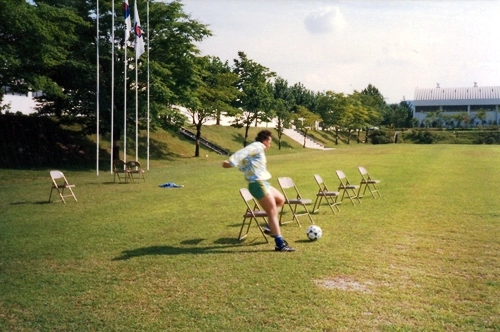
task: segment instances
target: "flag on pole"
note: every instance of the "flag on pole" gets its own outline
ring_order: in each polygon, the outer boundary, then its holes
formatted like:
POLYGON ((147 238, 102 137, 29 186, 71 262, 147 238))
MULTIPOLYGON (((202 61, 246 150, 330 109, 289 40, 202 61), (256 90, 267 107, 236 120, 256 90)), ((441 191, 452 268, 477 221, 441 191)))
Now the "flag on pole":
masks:
POLYGON ((140 22, 137 6, 137 0, 135 1, 134 12, 134 26, 135 40, 135 44, 136 58, 139 58, 145 51, 144 41, 143 37, 143 33, 140 22))
POLYGON ((130 9, 128 2, 128 0, 124 0, 123 6, 124 12, 125 26, 126 24, 125 31, 125 38, 127 41, 130 37, 131 26, 130 9))

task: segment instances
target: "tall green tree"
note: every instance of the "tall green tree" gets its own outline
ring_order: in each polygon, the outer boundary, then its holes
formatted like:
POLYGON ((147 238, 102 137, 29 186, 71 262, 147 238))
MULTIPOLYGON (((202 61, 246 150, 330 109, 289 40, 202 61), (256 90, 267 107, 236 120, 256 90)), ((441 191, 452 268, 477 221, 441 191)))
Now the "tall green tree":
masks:
MULTIPOLYGON (((87 29, 91 26, 73 10, 63 6, 55 7, 42 2, 31 4, 24 0, 0 0, 0 61, 0 86, 10 86, 14 91, 23 92, 39 90, 59 96, 63 95, 63 88, 58 84, 56 76, 59 72, 59 68, 67 61, 78 42, 78 31, 87 29)), ((4 93, 0 91, 0 102, 4 93)))
POLYGON ((412 125, 413 112, 410 104, 406 101, 402 101, 398 104, 392 104, 388 105, 388 106, 381 122, 381 124, 389 126, 389 124, 397 128, 411 127, 412 125))
POLYGON ((193 97, 190 104, 187 108, 189 112, 196 129, 195 157, 199 157, 200 143, 201 133, 203 124, 208 120, 216 118, 221 112, 233 114, 235 110, 231 103, 241 94, 235 86, 238 76, 232 72, 228 62, 223 62, 217 57, 199 57, 200 79, 199 84, 193 92, 193 97))
POLYGON ((248 58, 246 54, 240 51, 238 54, 239 58, 234 60, 233 72, 238 75, 237 87, 242 94, 233 105, 243 111, 237 121, 241 121, 245 129, 244 141, 243 145, 247 146, 248 132, 251 125, 260 121, 269 121, 271 116, 270 112, 272 109, 272 95, 268 85, 269 80, 276 75, 267 68, 248 58))
POLYGON ((294 117, 294 123, 297 129, 301 131, 304 137, 303 148, 307 147, 306 146, 306 140, 308 132, 316 127, 316 123, 322 120, 320 116, 310 111, 304 106, 296 105, 294 117))
POLYGON ((293 97, 295 105, 300 106, 307 108, 310 112, 316 113, 317 103, 318 99, 316 94, 312 91, 306 88, 303 84, 299 82, 290 87, 290 92, 293 97))
POLYGON ((324 93, 320 93, 318 97, 318 114, 321 116, 323 129, 324 128, 328 129, 333 127, 335 130, 335 144, 338 145, 339 135, 339 131, 344 123, 345 114, 347 110, 348 101, 346 96, 342 93, 336 93, 332 91, 327 91, 324 93))
MULTIPOLYGON (((183 4, 177 0, 167 3, 159 1, 149 1, 150 8, 149 27, 145 26, 147 1, 138 1, 138 10, 144 32, 143 38, 149 37, 149 62, 150 88, 147 92, 147 57, 145 53, 138 59, 136 68, 132 37, 128 40, 124 40, 123 0, 114 0, 115 13, 110 1, 99 1, 99 40, 96 40, 97 0, 34 0, 34 5, 28 5, 24 0, 0 0, 9 4, 13 1, 16 5, 30 14, 34 11, 33 28, 21 26, 11 30, 13 35, 6 41, 15 40, 14 46, 22 59, 17 66, 9 66, 13 74, 5 75, 8 84, 24 78, 22 73, 42 73, 30 81, 45 83, 36 85, 44 91, 39 113, 59 116, 61 120, 81 123, 84 135, 94 133, 96 128, 96 85, 97 79, 96 56, 96 43, 99 43, 99 80, 100 132, 105 134, 114 130, 115 138, 121 136, 125 115, 128 127, 135 128, 135 93, 138 92, 139 118, 138 128, 142 129, 147 126, 147 94, 150 94, 150 124, 152 129, 163 124, 167 119, 178 118, 172 114, 171 105, 185 105, 191 101, 193 89, 197 86, 196 58, 200 53, 196 44, 212 34, 209 29, 183 12, 183 4), (111 106, 111 81, 112 47, 115 55, 114 102, 111 106), (115 15, 115 38, 112 38, 112 19, 115 15), (111 128, 111 115, 112 109, 114 114, 114 128, 111 128), (33 32, 33 37, 26 36, 24 31, 33 32), (127 81, 124 82, 124 69, 127 69, 127 81), (54 52, 53 58, 46 55, 48 51, 54 52), (31 61, 29 51, 37 61, 31 61), (125 92, 127 96, 127 107, 125 108, 125 92), (135 80, 136 69, 139 77, 135 80), (24 46, 17 40, 23 40, 24 46), (125 60, 125 48, 128 54, 125 60)), ((15 15, 15 10, 2 10, 0 14, 8 17, 11 22, 24 21, 15 15)), ((32 22, 26 17, 25 22, 32 22)))
POLYGON ((360 139, 359 136, 361 129, 367 126, 377 115, 373 108, 367 105, 362 102, 366 99, 363 94, 355 91, 355 92, 347 97, 347 101, 345 109, 342 115, 341 121, 342 127, 346 128, 348 132, 348 139, 347 143, 350 144, 351 134, 355 129, 358 133, 357 138, 359 144, 360 139))
POLYGON ((274 99, 273 103, 274 113, 276 117, 277 122, 276 127, 278 138, 278 148, 281 149, 281 142, 284 131, 284 129, 289 127, 289 123, 292 118, 292 114, 291 111, 293 106, 295 105, 293 96, 289 87, 287 81, 280 77, 277 77, 272 85, 273 87, 273 95, 274 99))

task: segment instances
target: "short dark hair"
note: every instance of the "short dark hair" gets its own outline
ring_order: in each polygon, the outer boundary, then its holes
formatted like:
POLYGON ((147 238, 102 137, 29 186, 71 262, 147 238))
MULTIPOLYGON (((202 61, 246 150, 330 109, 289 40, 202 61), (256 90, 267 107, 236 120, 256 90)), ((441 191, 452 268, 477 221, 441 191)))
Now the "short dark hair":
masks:
POLYGON ((255 139, 257 141, 262 142, 266 141, 269 137, 272 137, 272 135, 271 131, 266 129, 267 130, 263 130, 258 133, 255 139))

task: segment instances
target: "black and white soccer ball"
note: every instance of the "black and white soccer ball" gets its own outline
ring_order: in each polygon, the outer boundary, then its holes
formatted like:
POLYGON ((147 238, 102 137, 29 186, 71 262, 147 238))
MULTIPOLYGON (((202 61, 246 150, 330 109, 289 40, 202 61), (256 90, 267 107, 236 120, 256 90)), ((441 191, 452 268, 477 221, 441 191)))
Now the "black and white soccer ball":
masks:
POLYGON ((308 227, 306 233, 307 237, 312 241, 318 240, 318 239, 322 237, 322 230, 319 226, 315 225, 312 225, 308 227))

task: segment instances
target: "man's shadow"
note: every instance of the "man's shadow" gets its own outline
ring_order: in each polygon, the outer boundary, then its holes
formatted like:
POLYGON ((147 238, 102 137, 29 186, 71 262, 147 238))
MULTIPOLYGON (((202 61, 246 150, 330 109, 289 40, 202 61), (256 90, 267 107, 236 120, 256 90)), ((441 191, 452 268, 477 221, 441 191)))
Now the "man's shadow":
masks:
POLYGON ((252 246, 266 244, 264 241, 245 243, 233 238, 221 238, 213 242, 217 245, 205 246, 199 246, 197 245, 206 239, 194 239, 181 242, 181 246, 171 246, 167 245, 163 246, 152 246, 122 251, 121 255, 112 259, 112 261, 116 261, 127 260, 136 257, 158 255, 185 255, 189 254, 193 255, 204 254, 220 254, 271 251, 267 248, 260 250, 227 250, 227 248, 240 248, 248 246, 252 246))

